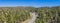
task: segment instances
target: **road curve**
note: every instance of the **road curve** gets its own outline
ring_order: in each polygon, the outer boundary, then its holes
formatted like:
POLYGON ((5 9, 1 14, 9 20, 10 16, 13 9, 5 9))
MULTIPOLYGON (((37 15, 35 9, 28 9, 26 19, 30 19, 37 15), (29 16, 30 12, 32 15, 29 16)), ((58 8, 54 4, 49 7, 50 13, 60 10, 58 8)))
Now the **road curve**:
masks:
POLYGON ((35 23, 36 18, 38 15, 37 16, 35 12, 30 12, 30 16, 33 18, 27 20, 21 23, 35 23))

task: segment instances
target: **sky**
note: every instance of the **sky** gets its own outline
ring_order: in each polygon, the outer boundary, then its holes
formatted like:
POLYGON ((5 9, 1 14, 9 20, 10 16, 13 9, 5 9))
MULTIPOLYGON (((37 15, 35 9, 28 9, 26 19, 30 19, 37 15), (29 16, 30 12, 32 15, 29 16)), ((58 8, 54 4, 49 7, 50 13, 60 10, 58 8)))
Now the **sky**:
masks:
POLYGON ((39 7, 50 6, 60 6, 60 0, 0 0, 0 6, 30 6, 39 7))

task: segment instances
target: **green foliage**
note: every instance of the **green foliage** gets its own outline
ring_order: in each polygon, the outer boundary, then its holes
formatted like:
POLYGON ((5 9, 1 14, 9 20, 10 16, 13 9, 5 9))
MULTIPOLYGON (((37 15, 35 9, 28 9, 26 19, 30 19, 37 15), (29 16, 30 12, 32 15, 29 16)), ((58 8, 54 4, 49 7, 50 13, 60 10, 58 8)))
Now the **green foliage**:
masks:
POLYGON ((0 23, 5 23, 3 22, 8 23, 13 23, 22 22, 26 20, 31 18, 30 14, 28 13, 32 12, 36 12, 38 15, 38 16, 35 22, 38 23, 50 23, 50 22, 53 18, 54 17, 56 18, 54 20, 59 23, 60 23, 60 7, 59 6, 57 7, 50 7, 52 8, 48 7, 41 7, 37 8, 33 7, 28 7, 24 8, 26 7, 21 8, 17 7, 17 8, 12 7, 14 8, 6 7, 8 8, 4 7, 6 8, 0 8, 0 23), (56 15, 57 14, 59 15, 56 15))
POLYGON ((24 21, 30 18, 29 12, 27 10, 16 8, 4 8, 0 9, 0 22, 3 23, 3 22, 6 23, 15 23, 24 21))

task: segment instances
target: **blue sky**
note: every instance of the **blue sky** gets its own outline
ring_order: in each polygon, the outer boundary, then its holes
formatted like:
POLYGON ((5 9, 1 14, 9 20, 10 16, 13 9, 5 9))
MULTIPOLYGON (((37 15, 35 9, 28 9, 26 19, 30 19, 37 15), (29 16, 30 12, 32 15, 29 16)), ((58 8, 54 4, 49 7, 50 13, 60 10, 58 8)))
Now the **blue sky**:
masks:
POLYGON ((37 7, 46 6, 60 6, 60 0, 0 0, 0 6, 33 6, 37 7))

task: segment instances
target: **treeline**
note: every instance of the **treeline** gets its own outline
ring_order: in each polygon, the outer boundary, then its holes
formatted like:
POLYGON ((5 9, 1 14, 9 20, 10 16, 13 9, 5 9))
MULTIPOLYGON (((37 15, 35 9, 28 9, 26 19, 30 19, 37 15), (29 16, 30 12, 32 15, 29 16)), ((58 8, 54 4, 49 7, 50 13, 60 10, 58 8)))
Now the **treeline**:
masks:
POLYGON ((0 23, 19 23, 24 21, 28 19, 30 19, 30 15, 28 11, 22 8, 13 8, 7 7, 9 8, 0 8, 0 23))
POLYGON ((57 6, 53 7, 37 7, 39 8, 33 7, 0 7, 0 23, 19 23, 31 18, 30 14, 28 13, 31 12, 35 12, 39 15, 38 16, 36 20, 36 23, 60 23, 60 6, 57 6))
POLYGON ((27 7, 29 8, 31 12, 35 12, 39 15, 38 16, 36 20, 36 23, 60 23, 60 6, 57 6, 53 7, 41 7, 37 8, 33 7, 27 7))
POLYGON ((39 16, 38 17, 36 21, 36 23, 60 23, 60 6, 56 6, 58 7, 44 7, 38 8, 37 12, 39 16))

